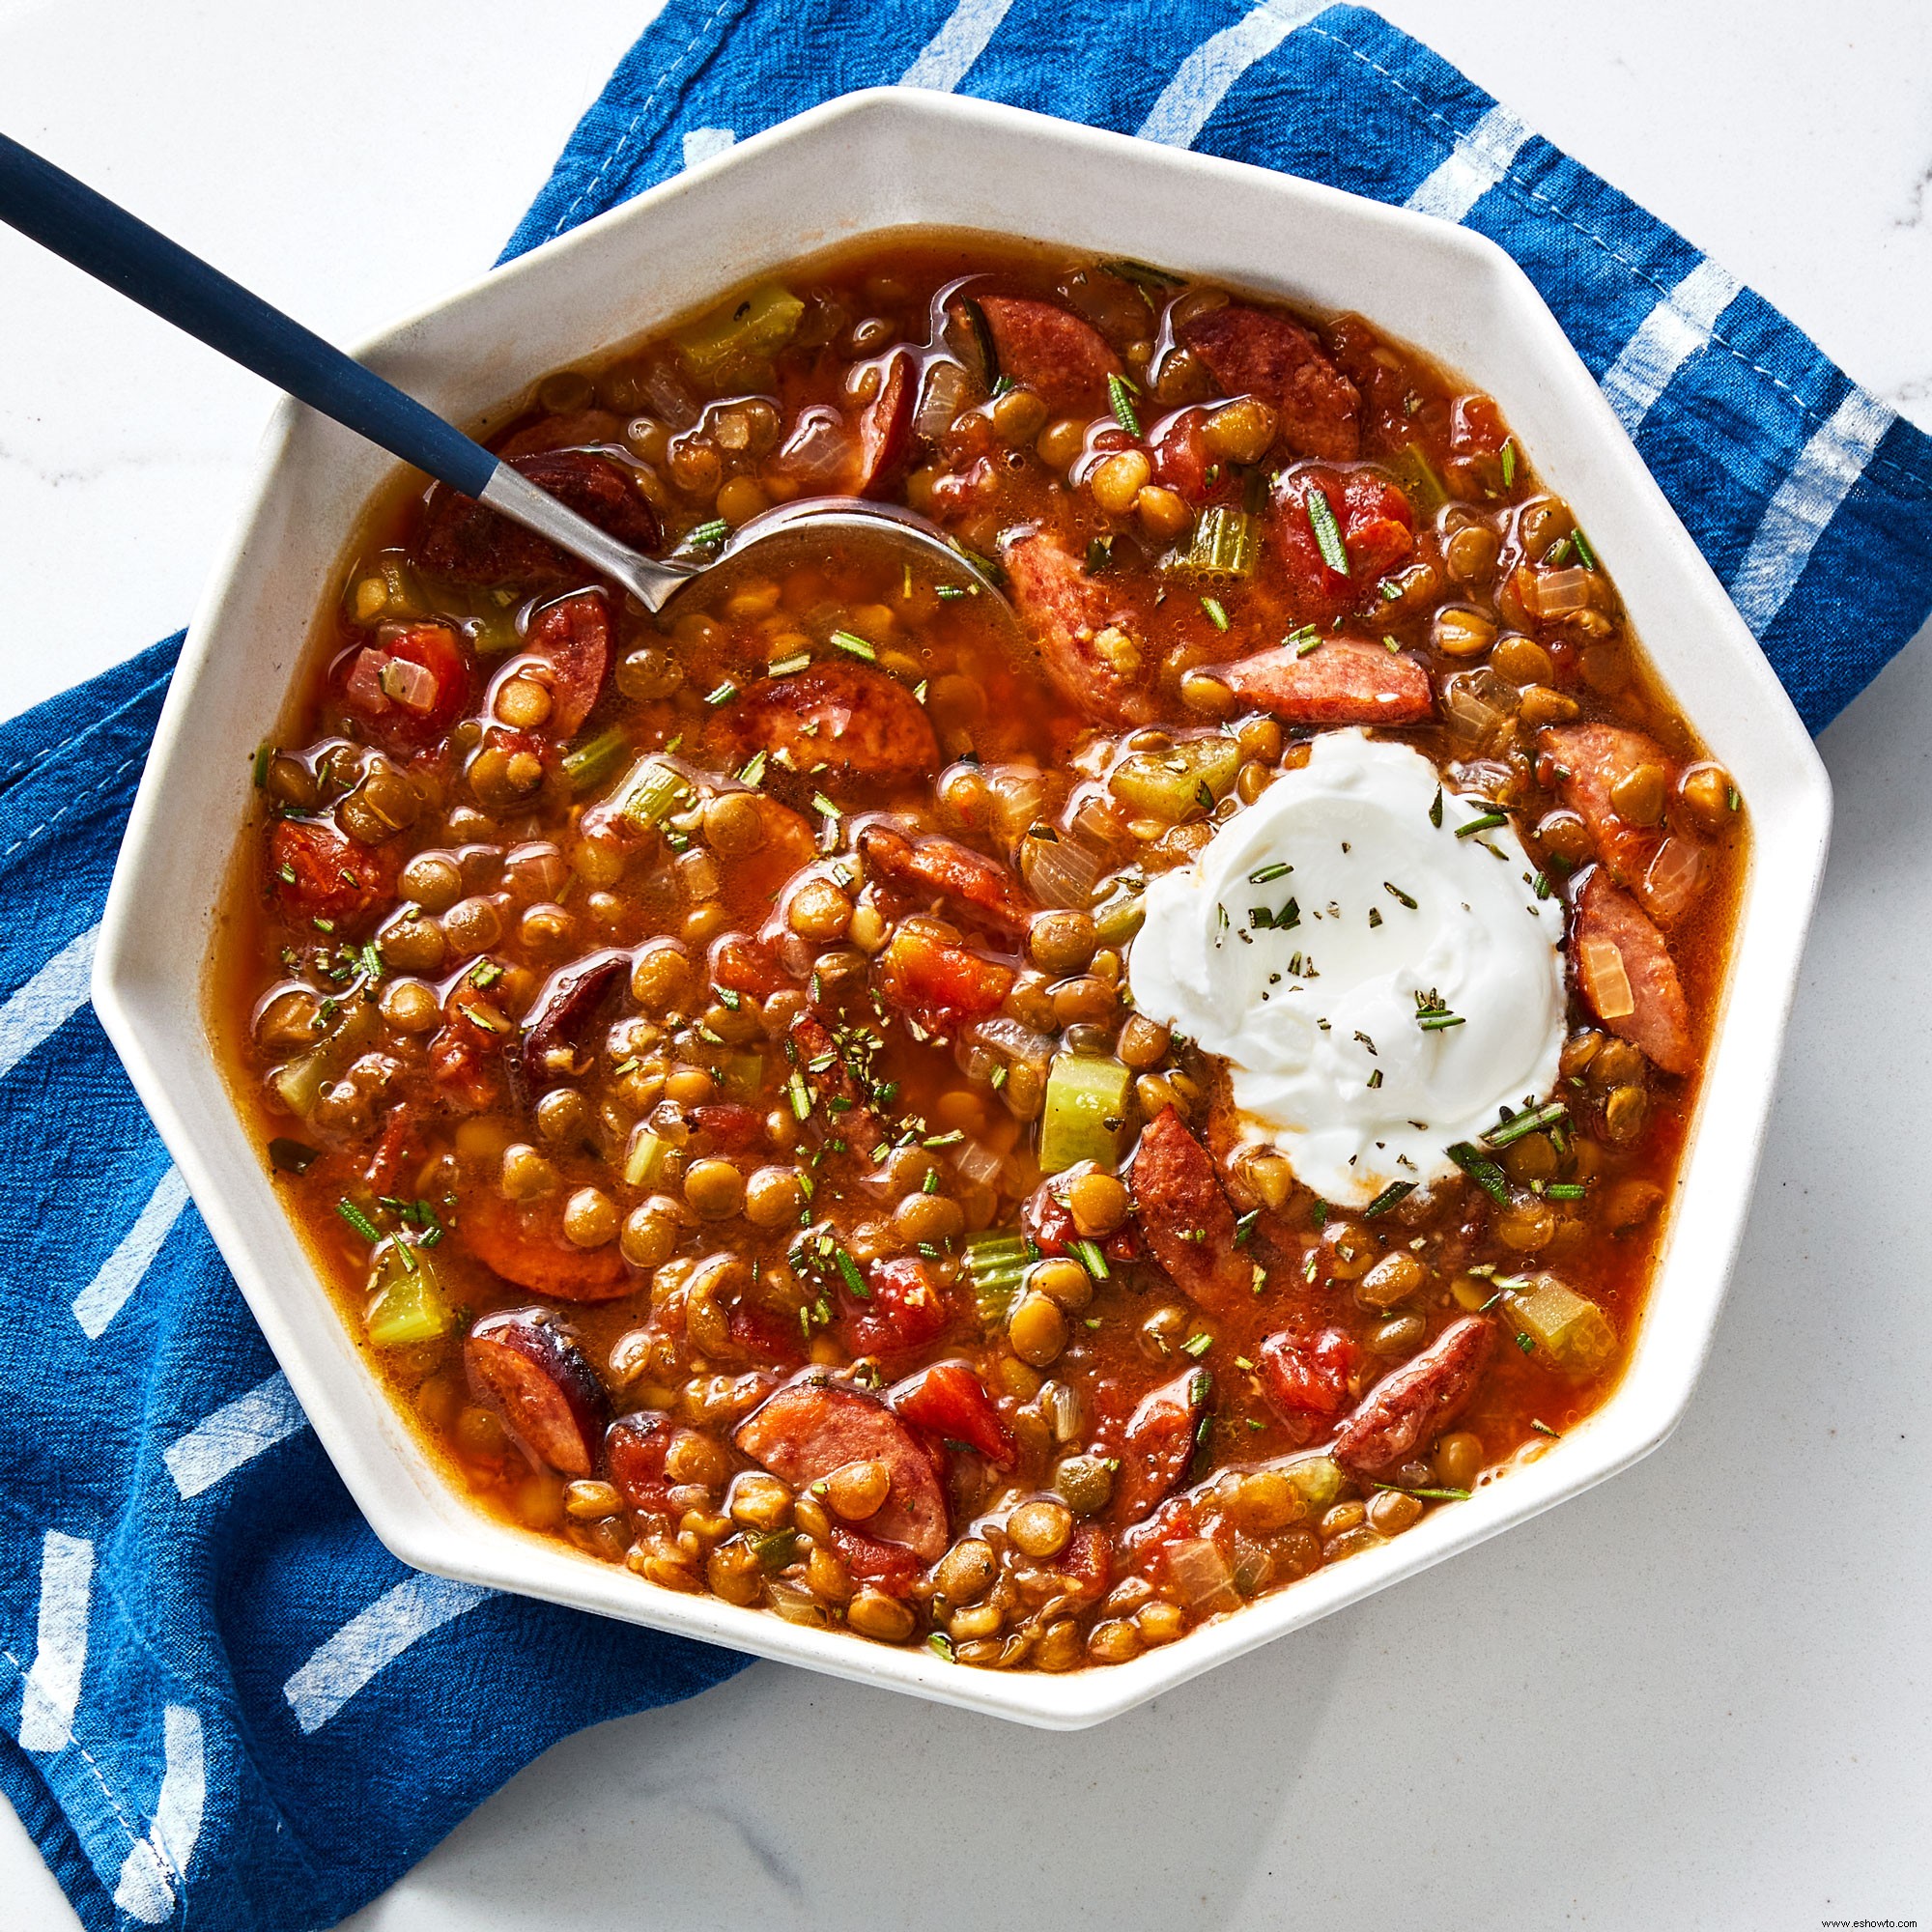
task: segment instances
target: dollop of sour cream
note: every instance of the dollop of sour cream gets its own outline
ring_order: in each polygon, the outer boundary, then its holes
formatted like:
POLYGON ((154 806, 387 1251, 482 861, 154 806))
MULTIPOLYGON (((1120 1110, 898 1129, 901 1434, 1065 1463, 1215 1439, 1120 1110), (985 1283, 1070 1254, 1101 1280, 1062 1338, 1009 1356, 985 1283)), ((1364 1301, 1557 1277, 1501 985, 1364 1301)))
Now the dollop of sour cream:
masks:
POLYGON ((1488 808, 1442 788, 1437 769, 1412 748, 1349 729, 1316 737, 1306 766, 1284 773, 1256 802, 1228 820, 1192 864, 1155 878, 1145 893, 1146 920, 1130 950, 1129 980, 1136 1008, 1226 1060, 1244 1139, 1274 1144, 1305 1184, 1335 1205, 1362 1207, 1397 1180, 1423 1184, 1456 1171, 1446 1149, 1494 1126, 1500 1109, 1546 1095, 1554 1085, 1566 1024, 1560 906, 1534 894, 1535 869, 1507 821, 1462 835, 1488 808))

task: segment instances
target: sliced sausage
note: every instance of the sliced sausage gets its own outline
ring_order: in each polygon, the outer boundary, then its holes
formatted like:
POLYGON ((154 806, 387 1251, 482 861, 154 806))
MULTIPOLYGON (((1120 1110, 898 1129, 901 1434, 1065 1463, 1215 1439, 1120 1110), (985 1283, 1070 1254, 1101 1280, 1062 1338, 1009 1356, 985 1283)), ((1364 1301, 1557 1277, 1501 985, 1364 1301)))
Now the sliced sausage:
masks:
POLYGON ((457 1236, 469 1252, 500 1277, 531 1291, 564 1300, 585 1302, 611 1300, 631 1293, 636 1286, 614 1242, 589 1250, 577 1247, 563 1236, 560 1205, 553 1200, 513 1207, 488 1186, 471 1191, 457 1225, 457 1236))
POLYGON ((270 890, 281 913, 292 923, 308 925, 325 919, 337 936, 354 936, 365 925, 372 912, 394 895, 399 862, 386 846, 366 847, 352 840, 326 820, 277 820, 269 832, 267 859, 270 890))
POLYGON ((1669 779, 1675 777, 1675 764, 1654 739, 1641 732, 1602 723, 1547 728, 1540 737, 1542 776, 1556 781, 1562 801, 1580 816, 1608 873, 1620 886, 1638 887, 1664 838, 1661 827, 1640 825, 1621 816, 1612 801, 1613 788, 1644 764, 1658 765, 1669 779))
POLYGON ((956 900, 996 927, 1014 932, 1026 926, 1035 908, 1009 869, 996 861, 949 838, 927 837, 915 841, 892 825, 876 822, 862 829, 858 849, 870 869, 897 886, 956 900))
POLYGON ((1334 1461, 1353 1475, 1372 1478, 1416 1452, 1463 1409, 1474 1391, 1491 1357, 1494 1342, 1494 1325, 1477 1315, 1452 1322, 1422 1351, 1379 1381, 1342 1426, 1330 1452, 1334 1461))
POLYGON ((1053 303, 1025 298, 984 297, 980 303, 993 336, 1001 372, 1037 392, 1054 412, 1069 412, 1106 401, 1108 374, 1120 372, 1120 362, 1103 337, 1087 321, 1053 303))
POLYGON ((1136 635, 1136 619, 1120 609, 1105 584, 1090 576, 1079 562, 1048 536, 1032 534, 1008 545, 1003 555, 1013 605, 1040 655, 1043 669, 1062 696, 1094 722, 1114 725, 1147 724, 1156 715, 1153 700, 1141 685, 1145 654, 1136 635))
POLYGON ((1295 455, 1330 461, 1355 459, 1360 449, 1360 396, 1353 384, 1341 374, 1310 331, 1285 315, 1233 303, 1190 318, 1178 331, 1180 340, 1208 369, 1227 395, 1254 394, 1278 411, 1280 442, 1295 455))
POLYGON ((735 766, 758 750, 812 780, 835 784, 848 780, 893 786, 936 773, 939 756, 937 739, 925 712, 911 693, 888 674, 857 662, 835 659, 781 677, 761 679, 728 706, 713 731, 718 744, 735 766))
POLYGON ((483 1112, 498 1104, 505 1094, 504 1056, 508 1031, 482 1024, 474 1014, 489 1003, 466 980, 447 1005, 445 1023, 431 1039, 426 1056, 430 1075, 447 1103, 468 1112, 483 1112))
POLYGON ((1195 1453, 1213 1380, 1209 1372, 1196 1366, 1145 1397, 1135 1408, 1122 1435, 1111 1513, 1117 1524, 1136 1523, 1172 1492, 1184 1479, 1195 1453))
POLYGON ((1250 1300, 1253 1264, 1234 1243, 1236 1218, 1220 1183, 1212 1159, 1173 1107, 1167 1107, 1144 1132, 1130 1167, 1131 1186, 1141 1229, 1152 1257, 1188 1297, 1213 1313, 1229 1315, 1250 1300))
POLYGON ((946 1502, 935 1466, 905 1425, 877 1397, 846 1385, 810 1378, 782 1387, 739 1426, 734 1438, 739 1448, 795 1489, 805 1487, 850 1461, 864 1459, 884 1462, 892 1475, 887 1500, 867 1523, 867 1534, 882 1542, 902 1544, 929 1563, 945 1551, 949 1534, 946 1502))
POLYGON ((1605 867, 1591 867, 1573 903, 1572 951, 1577 984, 1599 1018, 1612 1032, 1635 1045, 1663 1072, 1689 1074, 1695 1060, 1688 1005, 1676 969, 1662 934, 1634 900, 1611 882, 1605 867))
POLYGON ((1288 723, 1297 724, 1411 724, 1428 719, 1434 706, 1431 686, 1425 668, 1412 657, 1362 639, 1333 636, 1305 654, 1297 645, 1282 644, 1215 669, 1212 674, 1238 696, 1288 723))
POLYGON ((552 711, 542 730, 559 744, 578 733, 601 694, 611 660, 611 621, 601 593, 571 596, 544 608, 531 622, 526 642, 530 651, 548 660, 552 670, 552 711))
POLYGON ((582 1478, 592 1473, 607 1413, 604 1388, 569 1331, 559 1325, 553 1312, 537 1307, 491 1314, 476 1321, 465 1345, 466 1366, 472 1390, 498 1407, 512 1435, 534 1456, 562 1474, 582 1478))
POLYGON ((910 450, 919 374, 911 355, 900 353, 893 356, 876 397, 859 418, 856 463, 847 493, 875 498, 890 494, 904 469, 910 450))
POLYGON ((560 1081, 577 1077, 588 1035, 607 1000, 627 976, 630 956, 612 950, 577 961, 554 974, 538 997, 526 1021, 520 1051, 524 1077, 530 1092, 536 1094, 560 1081))
POLYGON ((1010 967, 937 936, 914 920, 899 923, 878 962, 878 987, 887 1003, 934 1033, 946 1033, 991 1016, 1004 1003, 1016 978, 1010 967))
MULTIPOLYGON (((550 542, 473 499, 438 485, 429 495, 424 523, 412 554, 415 562, 426 571, 462 582, 485 583, 516 579, 577 574, 584 568, 550 542)), ((634 486, 630 472, 611 459, 585 451, 547 451, 510 458, 514 469, 634 550, 656 550, 662 533, 655 512, 634 486)))
POLYGON ((893 1387, 886 1400, 904 1420, 938 1436, 965 1443, 997 1466, 1009 1467, 1017 1458, 1016 1442, 979 1376, 963 1362, 941 1362, 923 1371, 893 1387))

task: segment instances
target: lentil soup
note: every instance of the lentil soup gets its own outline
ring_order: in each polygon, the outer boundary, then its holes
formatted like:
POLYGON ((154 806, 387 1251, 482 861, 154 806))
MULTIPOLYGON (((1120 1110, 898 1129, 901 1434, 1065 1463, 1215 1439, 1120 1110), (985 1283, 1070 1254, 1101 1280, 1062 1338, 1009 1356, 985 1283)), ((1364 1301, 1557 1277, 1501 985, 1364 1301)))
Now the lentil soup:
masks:
POLYGON ((1545 1449, 1611 1393, 1634 1337, 1718 1008, 1747 843, 1741 800, 1649 670, 1605 568, 1490 400, 1352 314, 1321 318, 1150 268, 927 233, 888 237, 801 264, 597 366, 549 375, 500 419, 492 445, 575 508, 643 550, 698 552, 772 504, 838 493, 905 504, 936 521, 1007 592, 873 545, 761 551, 652 619, 553 548, 440 487, 375 510, 347 563, 279 745, 266 746, 213 980, 213 1028, 284 1196, 366 1357, 458 1483, 497 1515, 644 1579, 986 1668, 1107 1666, 1390 1539, 1545 1449), (1152 934, 1179 930, 1217 855, 1330 770, 1382 768, 1425 784, 1406 819, 1421 868, 1366 882, 1367 907, 1312 897, 1313 847, 1292 826, 1188 943, 1253 970, 1220 1053, 1149 1008, 1152 934), (1404 935, 1475 850, 1533 917, 1522 997, 1488 1012, 1481 969, 1449 995, 1404 935), (1380 1094, 1497 1067, 1484 1026, 1540 1069, 1456 1139, 1426 1119, 1382 1122, 1380 1094), (1344 926, 1412 1009, 1394 1037, 1318 1011, 1344 926), (1288 1034, 1333 1107, 1256 1113, 1250 1050, 1293 997, 1309 1019, 1288 1034), (1544 975, 1548 1038, 1527 1024, 1544 975))

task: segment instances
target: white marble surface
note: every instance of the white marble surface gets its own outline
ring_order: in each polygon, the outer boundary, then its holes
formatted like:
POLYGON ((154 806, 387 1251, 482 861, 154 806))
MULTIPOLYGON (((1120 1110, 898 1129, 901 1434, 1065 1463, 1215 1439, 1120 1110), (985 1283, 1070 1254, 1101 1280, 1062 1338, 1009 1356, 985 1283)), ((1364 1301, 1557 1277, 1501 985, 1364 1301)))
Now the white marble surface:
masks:
MULTIPOLYGON (((960 1918, 1004 1926, 1794 1927, 1932 1913, 1922 1832, 1932 1802, 1923 1634, 1932 1561, 1919 1431, 1932 1327, 1916 1151, 1930 1139, 1932 657, 1923 639, 1823 740, 1838 791, 1838 836, 1747 1243, 1710 1367, 1678 1435, 1641 1467, 1506 1538, 1091 1734, 1046 1738, 764 1664, 684 1707, 607 1726, 557 1747, 354 1922, 374 1932, 526 1927, 916 1926, 960 1918)), ((648 0, 433 0, 263 8, 245 1, 0 0, 0 125, 118 195, 328 334, 352 339, 492 258, 579 112, 647 14, 648 0)), ((1923 2, 1642 0, 1578 14, 1497 0, 1390 0, 1383 10, 1780 304, 1871 389, 1932 427, 1932 13, 1923 2)), ((243 481, 269 400, 263 387, 0 232, 0 714, 102 668, 183 622, 243 481)), ((75 1923, 25 1839, 0 1806, 0 1918, 29 1932, 75 1923)))

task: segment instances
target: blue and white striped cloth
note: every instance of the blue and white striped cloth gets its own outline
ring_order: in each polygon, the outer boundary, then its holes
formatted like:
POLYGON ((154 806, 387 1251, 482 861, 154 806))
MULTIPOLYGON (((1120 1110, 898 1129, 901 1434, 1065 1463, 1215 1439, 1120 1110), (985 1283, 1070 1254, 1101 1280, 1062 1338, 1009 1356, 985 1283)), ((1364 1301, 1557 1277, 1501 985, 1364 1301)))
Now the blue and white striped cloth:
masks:
MULTIPOLYGON (((87 1008, 87 974, 112 857, 180 639, 0 729, 0 1141, 5 1410, 0 1417, 0 1779, 87 1925, 300 1928, 331 1924, 388 1884, 489 1791, 558 1737, 590 1721, 690 1694, 738 1666, 727 1654, 410 1573, 379 1548, 327 1465, 87 1008)), ((1559 153, 1444 63, 1367 12, 1283 0, 670 0, 580 128, 510 250, 529 248, 749 133, 850 88, 891 81, 975 93, 1290 171, 1484 229, 1536 279, 1814 728, 1828 721, 1917 629, 1932 605, 1932 448, 1720 268, 1559 153)))

